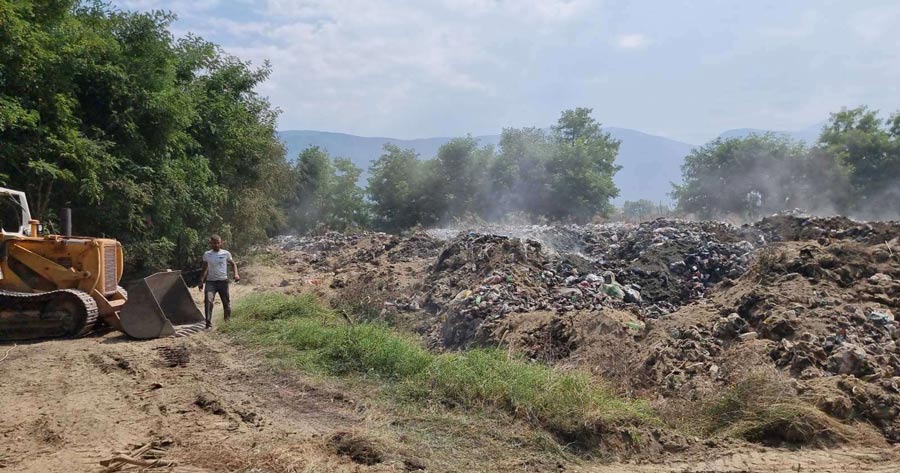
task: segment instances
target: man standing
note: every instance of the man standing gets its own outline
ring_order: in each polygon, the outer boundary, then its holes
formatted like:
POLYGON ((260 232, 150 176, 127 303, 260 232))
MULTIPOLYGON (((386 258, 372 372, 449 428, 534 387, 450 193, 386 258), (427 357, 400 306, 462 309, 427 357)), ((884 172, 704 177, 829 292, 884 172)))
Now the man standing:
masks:
POLYGON ((232 267, 235 283, 240 281, 237 265, 234 261, 230 252, 221 248, 223 242, 219 235, 212 235, 210 239, 210 249, 203 254, 202 273, 199 288, 204 293, 206 328, 210 328, 215 297, 218 292, 223 304, 224 320, 228 320, 231 313, 227 267, 229 263, 232 267))

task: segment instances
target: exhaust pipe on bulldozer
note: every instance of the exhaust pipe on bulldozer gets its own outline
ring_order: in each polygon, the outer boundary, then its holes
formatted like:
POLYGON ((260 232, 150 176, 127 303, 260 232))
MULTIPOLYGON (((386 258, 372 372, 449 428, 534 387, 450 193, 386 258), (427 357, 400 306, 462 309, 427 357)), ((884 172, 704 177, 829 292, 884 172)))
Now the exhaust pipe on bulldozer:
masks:
POLYGON ((126 334, 134 338, 145 339, 164 337, 176 335, 180 329, 191 327, 206 321, 204 317, 193 300, 179 270, 156 273, 136 283, 128 289, 128 299, 119 313, 119 318, 122 329, 126 334))

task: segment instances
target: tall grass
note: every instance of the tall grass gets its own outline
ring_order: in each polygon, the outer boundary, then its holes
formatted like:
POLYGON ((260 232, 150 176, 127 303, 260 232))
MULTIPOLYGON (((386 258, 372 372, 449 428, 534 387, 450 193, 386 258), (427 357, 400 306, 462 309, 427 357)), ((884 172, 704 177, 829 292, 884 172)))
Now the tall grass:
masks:
POLYGON ((827 445, 846 441, 857 435, 847 426, 832 418, 812 405, 802 401, 786 376, 772 368, 756 368, 747 372, 735 383, 709 402, 701 409, 704 434, 741 438, 754 442, 774 444, 814 445, 819 444, 827 445))
POLYGON ((369 323, 350 324, 311 296, 289 296, 281 294, 260 294, 246 297, 235 305, 233 320, 223 325, 223 330, 250 344, 267 347, 274 356, 294 362, 304 368, 338 376, 352 374, 375 378, 388 384, 393 392, 408 400, 438 403, 466 408, 495 408, 532 421, 552 431, 570 433, 595 429, 605 424, 645 422, 653 416, 646 403, 619 398, 607 388, 583 372, 558 370, 546 365, 527 362, 497 350, 475 350, 461 353, 433 354, 424 349, 416 339, 399 333, 384 325, 369 323))

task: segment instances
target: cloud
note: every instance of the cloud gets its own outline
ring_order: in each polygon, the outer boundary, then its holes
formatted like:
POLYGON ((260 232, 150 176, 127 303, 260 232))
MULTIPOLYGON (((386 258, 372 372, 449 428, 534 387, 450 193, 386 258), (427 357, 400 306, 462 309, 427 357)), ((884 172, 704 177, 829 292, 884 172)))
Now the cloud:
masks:
POLYGON ((900 6, 894 4, 888 6, 865 9, 860 10, 850 17, 849 21, 851 29, 857 36, 868 42, 873 43, 886 40, 890 43, 897 44, 897 29, 900 24, 900 6))
MULTIPOLYGON (((533 77, 540 61, 558 45, 569 47, 573 40, 572 25, 582 22, 598 4, 590 0, 443 0, 425 3, 412 0, 270 0, 255 5, 248 19, 211 10, 208 16, 188 18, 189 29, 222 45, 225 50, 257 65, 268 59, 273 67, 269 81, 259 89, 284 111, 279 122, 283 128, 323 128, 369 134, 396 133, 397 126, 409 127, 411 136, 435 133, 493 132, 501 125, 481 112, 486 105, 503 110, 509 86, 533 77), (463 129, 443 130, 433 117, 466 122, 465 115, 484 116, 484 126, 468 121, 463 129)), ((543 124, 543 119, 528 125, 543 124)))
POLYGON ((169 10, 182 15, 190 15, 209 11, 221 4, 220 0, 121 0, 117 3, 123 7, 130 10, 169 10))
POLYGON ((222 46, 224 50, 258 66, 268 59, 273 68, 269 79, 257 89, 282 111, 280 129, 304 128, 403 138, 492 133, 505 126, 544 126, 554 121, 563 109, 581 106, 594 107, 596 118, 605 124, 663 131, 682 140, 702 142, 727 128, 749 127, 785 129, 820 121, 837 105, 866 103, 880 110, 897 110, 900 79, 900 35, 890 34, 900 27, 899 7, 891 0, 872 0, 864 8, 849 2, 759 0, 755 2, 632 2, 623 0, 148 0, 113 0, 119 7, 142 10, 160 8, 179 14, 172 33, 192 32, 222 46))
POLYGON ((615 44, 619 49, 635 50, 639 50, 647 48, 651 42, 649 38, 642 34, 625 34, 623 35, 619 35, 615 40, 615 44))

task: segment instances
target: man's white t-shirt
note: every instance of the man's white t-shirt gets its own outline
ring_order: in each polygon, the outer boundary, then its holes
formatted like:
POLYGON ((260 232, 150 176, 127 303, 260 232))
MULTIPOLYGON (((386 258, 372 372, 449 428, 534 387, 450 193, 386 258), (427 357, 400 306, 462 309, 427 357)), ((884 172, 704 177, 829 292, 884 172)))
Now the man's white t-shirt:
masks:
POLYGON ((219 251, 207 250, 203 256, 203 261, 207 263, 208 270, 206 280, 209 281, 223 281, 227 280, 227 266, 228 262, 232 261, 232 256, 230 252, 221 248, 219 251))

